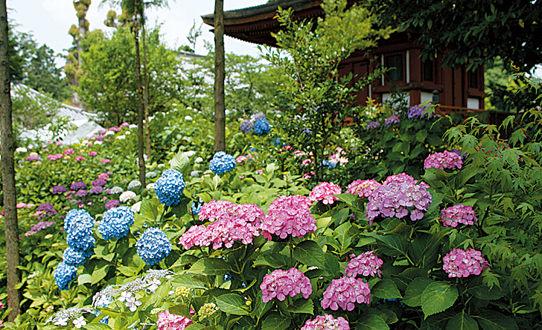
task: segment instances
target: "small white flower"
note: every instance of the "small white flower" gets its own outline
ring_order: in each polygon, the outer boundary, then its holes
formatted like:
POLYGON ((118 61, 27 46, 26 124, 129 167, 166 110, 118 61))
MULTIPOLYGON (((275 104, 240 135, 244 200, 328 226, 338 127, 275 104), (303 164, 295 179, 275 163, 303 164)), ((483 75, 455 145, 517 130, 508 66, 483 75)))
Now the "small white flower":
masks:
POLYGON ((125 203, 136 198, 137 197, 136 193, 135 193, 131 191, 125 191, 119 196, 119 200, 123 203, 125 203))
POLYGON ((122 140, 126 138, 126 136, 125 135, 121 135, 117 137, 118 140, 122 140))
POLYGON ((194 108, 190 107, 185 108, 188 110, 192 110, 194 108))
POLYGON ((156 167, 161 168, 165 167, 165 164, 160 164, 156 167))
POLYGON ((193 177, 198 177, 202 171, 194 170, 196 171, 191 171, 190 176, 193 177))
POLYGON ((187 117, 186 115, 184 119, 187 120, 192 120, 193 118, 192 117, 187 115, 187 117))
POLYGON ((131 210, 135 213, 139 213, 140 211, 141 206, 142 202, 140 201, 136 203, 131 207, 131 210))
POLYGON ((199 157, 198 156, 195 160, 195 163, 202 163, 203 162, 203 158, 199 157))
POLYGON ((73 321, 73 325, 74 323, 75 327, 79 329, 80 328, 86 325, 86 322, 83 316, 80 316, 80 317, 74 320, 73 321))
POLYGON ((159 280, 155 279, 149 284, 151 285, 147 289, 154 293, 162 283, 159 280))
POLYGON ((27 148, 21 147, 17 147, 19 148, 16 148, 15 152, 18 153, 24 153, 28 151, 27 148))
POLYGON ((127 299, 129 299, 131 297, 132 293, 130 292, 124 291, 126 292, 121 292, 121 294, 119 298, 119 301, 124 302, 122 301, 127 301, 127 299))
POLYGON ((58 319, 54 324, 54 325, 61 326, 66 326, 67 324, 67 319, 60 318, 62 319, 58 319))
POLYGON ((94 145, 100 145, 104 143, 101 141, 94 141, 94 145))
POLYGON ((185 151, 187 152, 183 152, 182 154, 188 157, 192 157, 195 153, 195 151, 185 151))
POLYGON ((155 184, 154 183, 151 183, 147 184, 146 188, 147 190, 151 190, 155 188, 155 184))
POLYGON ((132 132, 129 131, 125 132, 125 135, 130 135, 131 133, 132 132))
POLYGON ((104 136, 113 135, 116 133, 114 131, 108 131, 104 134, 106 135, 104 136))
POLYGON ((130 129, 137 128, 137 125, 133 124, 131 125, 129 125, 129 127, 130 129))
POLYGON ((128 307, 129 308, 131 312, 135 312, 137 309, 142 303, 141 301, 137 301, 135 297, 130 297, 126 299, 126 307, 128 307))

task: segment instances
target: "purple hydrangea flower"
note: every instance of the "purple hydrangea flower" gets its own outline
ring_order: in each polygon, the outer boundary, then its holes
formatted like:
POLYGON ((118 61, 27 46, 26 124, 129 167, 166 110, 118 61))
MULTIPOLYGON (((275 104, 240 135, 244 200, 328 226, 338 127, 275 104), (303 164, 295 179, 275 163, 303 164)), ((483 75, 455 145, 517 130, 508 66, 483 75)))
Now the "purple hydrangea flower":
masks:
POLYGON ((100 194, 104 191, 102 187, 100 186, 95 186, 90 189, 90 194, 100 194))
POLYGON ((251 121, 248 120, 244 120, 240 125, 240 131, 241 131, 246 134, 248 134, 253 131, 254 125, 251 121))
POLYGON ((87 187, 88 186, 84 183, 80 181, 79 181, 72 183, 72 185, 70 186, 70 190, 75 190, 86 189, 87 187))
POLYGON ((52 194, 59 194, 64 193, 68 190, 67 189, 65 186, 61 185, 57 185, 52 188, 52 194))
POLYGON ((400 119, 396 116, 394 115, 392 115, 385 119, 384 125, 387 126, 394 124, 398 124, 400 123, 400 119))
MULTIPOLYGON (((429 104, 427 104, 422 106, 420 105, 416 105, 410 108, 408 112, 407 116, 409 119, 414 118, 422 118, 427 117, 427 114, 424 114, 424 112, 429 106, 429 104)), ((430 118, 434 115, 432 114, 428 117, 430 118)))
POLYGON ((380 127, 382 125, 378 122, 374 121, 367 124, 366 130, 367 129, 372 129, 380 127))
POLYGON ((120 206, 120 202, 117 200, 111 200, 105 203, 105 207, 108 211, 109 210, 116 207, 120 206))
POLYGON ((92 186, 102 186, 107 184, 106 180, 98 178, 99 179, 97 179, 92 182, 92 186))
POLYGON ((78 190, 75 195, 75 197, 83 197, 87 195, 88 193, 88 191, 84 189, 80 189, 82 190, 78 190))

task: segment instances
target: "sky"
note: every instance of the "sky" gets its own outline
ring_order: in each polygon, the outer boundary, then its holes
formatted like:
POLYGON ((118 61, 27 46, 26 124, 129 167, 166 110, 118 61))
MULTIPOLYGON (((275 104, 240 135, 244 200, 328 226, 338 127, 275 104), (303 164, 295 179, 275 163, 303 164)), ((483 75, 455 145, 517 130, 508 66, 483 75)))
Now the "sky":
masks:
MULTIPOLYGON (((45 44, 57 53, 68 54, 64 50, 70 48, 73 40, 68 32, 72 24, 77 24, 76 12, 73 5, 73 0, 7 0, 8 18, 19 25, 15 29, 21 32, 31 33, 39 44, 45 44)), ((214 13, 214 1, 210 0, 189 1, 185 0, 168 0, 169 8, 152 9, 147 12, 149 26, 158 23, 162 23, 161 31, 163 39, 170 48, 174 49, 184 44, 188 44, 187 37, 195 20, 197 27, 203 23, 200 16, 214 13)), ((102 23, 106 18, 107 12, 112 8, 107 4, 102 4, 103 0, 92 0, 86 19, 90 22, 90 30, 99 29, 110 33, 113 29, 107 27, 102 23)), ((259 52, 255 45, 225 36, 225 49, 227 53, 246 54, 257 56, 259 52)), ((268 0, 226 0, 224 4, 224 10, 238 9, 263 4, 268 0)), ((207 53, 204 47, 203 39, 214 44, 214 36, 210 31, 212 27, 202 24, 202 34, 196 45, 196 53, 203 54, 207 53)), ((113 8, 120 14, 120 8, 113 8)))

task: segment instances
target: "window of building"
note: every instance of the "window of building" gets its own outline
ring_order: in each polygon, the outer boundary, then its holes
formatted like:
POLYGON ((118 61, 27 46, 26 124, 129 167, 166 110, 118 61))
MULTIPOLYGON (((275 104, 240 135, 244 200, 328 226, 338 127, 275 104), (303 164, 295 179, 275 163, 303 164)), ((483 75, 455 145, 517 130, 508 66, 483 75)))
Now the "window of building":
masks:
POLYGON ((397 54, 395 55, 389 55, 385 57, 385 66, 390 70, 386 72, 387 81, 390 82, 404 81, 404 59, 402 54, 397 54))
POLYGON ((426 81, 434 81, 434 61, 426 60, 428 61, 423 62, 423 80, 426 81))
POLYGON ((479 71, 477 68, 476 70, 468 72, 469 88, 478 89, 479 87, 479 71))

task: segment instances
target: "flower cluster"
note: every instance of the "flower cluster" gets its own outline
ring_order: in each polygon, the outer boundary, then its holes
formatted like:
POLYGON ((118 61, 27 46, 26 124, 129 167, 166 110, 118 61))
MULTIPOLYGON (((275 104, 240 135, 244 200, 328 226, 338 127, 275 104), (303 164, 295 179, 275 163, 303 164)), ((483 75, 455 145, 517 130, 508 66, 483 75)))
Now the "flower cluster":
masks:
POLYGON ((200 197, 198 201, 199 202, 194 201, 193 199, 192 204, 192 205, 190 210, 193 215, 198 215, 200 214, 203 203, 203 201, 200 197))
POLYGON ((55 161, 63 158, 63 154, 59 153, 57 154, 51 154, 47 156, 47 159, 50 161, 55 161))
POLYGON ((56 211, 51 203, 43 203, 37 207, 38 215, 38 220, 40 220, 46 217, 47 216, 53 216, 57 214, 57 211, 56 211))
POLYGON ((49 323, 53 322, 54 326, 67 326, 67 321, 72 321, 76 328, 80 328, 86 325, 86 321, 82 315, 84 313, 90 313, 93 311, 88 308, 83 308, 74 307, 64 310, 60 311, 48 319, 45 323, 49 323))
POLYGON ((434 168, 439 169, 451 169, 456 168, 461 169, 463 164, 461 156, 456 153, 445 150, 444 152, 439 152, 429 155, 424 161, 424 169, 434 168))
POLYGON ((210 162, 209 167, 212 172, 218 175, 228 172, 232 171, 236 166, 236 161, 234 157, 222 151, 215 153, 213 158, 210 162))
POLYGON ((64 251, 63 256, 63 262, 67 265, 77 267, 84 265, 85 262, 91 257, 93 253, 92 249, 91 249, 84 251, 79 250, 75 250, 69 247, 64 251))
POLYGON ((473 225, 475 221, 479 221, 475 215, 474 211, 471 206, 467 206, 460 204, 447 208, 442 210, 441 213, 440 219, 445 227, 456 227, 460 224, 469 225, 473 225))
MULTIPOLYGON (((100 178, 96 179, 92 182, 92 186, 103 186, 107 184, 107 182, 106 180, 99 177, 100 178)), ((107 173, 101 173, 100 175, 104 174, 107 175, 107 173)))
POLYGON ((189 249, 193 246, 209 246, 213 243, 213 248, 217 249, 222 247, 231 248, 236 241, 240 241, 244 244, 252 244, 253 238, 260 235, 259 230, 266 214, 256 205, 247 203, 240 205, 225 201, 216 201, 212 200, 202 206, 199 216, 199 220, 208 220, 212 223, 208 225, 193 226, 180 237, 179 242, 185 249, 189 249))
POLYGON ((73 183, 72 183, 70 187, 70 190, 74 190, 87 189, 87 185, 84 183, 80 181, 78 181, 73 183))
POLYGON ((35 234, 44 229, 51 227, 56 222, 51 222, 43 221, 36 224, 28 231, 23 235, 25 236, 29 236, 35 234))
POLYGON ((57 185, 52 188, 52 194, 59 194, 64 193, 68 190, 67 189, 65 186, 61 185, 57 185))
POLYGON ((30 155, 26 157, 26 161, 38 161, 42 159, 36 154, 30 154, 30 155))
POLYGON ((137 249, 137 254, 144 260, 147 265, 153 265, 161 261, 168 256, 172 249, 171 244, 166 234, 161 230, 157 228, 148 228, 142 235, 135 245, 137 249))
POLYGON ((278 269, 269 274, 264 277, 260 288, 262 291, 262 299, 265 304, 275 298, 276 298, 280 301, 284 301, 287 295, 293 297, 300 293, 301 293, 306 300, 312 293, 312 287, 309 278, 304 275, 301 271, 296 268, 292 268, 286 271, 278 269))
MULTIPOLYGON (((427 114, 424 114, 424 112, 429 106, 429 104, 423 105, 423 106, 421 104, 411 107, 408 111, 407 117, 410 119, 413 118, 422 118, 427 117, 427 114)), ((430 118, 432 117, 432 113, 429 117, 430 118)))
POLYGON ((343 192, 340 186, 331 182, 322 182, 313 188, 309 196, 309 201, 314 202, 322 200, 323 204, 327 205, 331 205, 336 201, 338 201, 338 197, 332 196, 343 192))
POLYGON ((257 113, 252 115, 250 120, 253 122, 256 122, 261 119, 265 119, 266 117, 266 116, 263 112, 259 112, 257 113))
POLYGON ((346 193, 350 193, 351 194, 356 195, 362 198, 368 198, 373 191, 381 185, 380 183, 373 179, 369 179, 371 180, 356 180, 350 183, 347 188, 346 193))
POLYGON ((180 315, 172 314, 167 310, 158 314, 158 319, 156 325, 158 326, 158 330, 168 330, 172 329, 177 330, 183 330, 194 322, 190 319, 180 315))
POLYGON ((104 206, 106 210, 109 210, 116 207, 120 206, 120 204, 119 200, 110 200, 106 202, 104 206))
POLYGON ((459 277, 467 277, 471 275, 480 275, 482 271, 489 267, 489 263, 483 258, 481 252, 471 248, 465 250, 454 248, 443 258, 443 270, 448 274, 449 278, 459 277))
POLYGON ((65 150, 64 151, 64 155, 70 155, 75 153, 75 151, 73 149, 69 148, 65 150))
POLYGON ((368 123, 366 127, 366 129, 372 129, 380 127, 382 125, 379 122, 373 121, 369 123, 368 123))
POLYGON ((125 206, 122 206, 117 208, 113 208, 105 212, 103 216, 103 220, 99 223, 98 229, 100 233, 105 240, 108 240, 114 237, 119 239, 125 236, 129 233, 130 227, 134 222, 134 215, 133 211, 129 208, 125 206))
POLYGON ((141 186, 141 182, 138 180, 132 180, 128 185, 128 189, 133 189, 137 187, 140 187, 141 186))
POLYGON ((94 227, 95 222, 94 220, 87 211, 80 209, 71 209, 66 215, 64 222, 64 228, 68 239, 66 239, 68 246, 75 250, 86 251, 92 248, 96 242, 92 234, 92 230, 94 227))
POLYGON ((314 320, 307 320, 305 324, 300 330, 350 330, 349 322, 342 317, 338 317, 336 320, 332 315, 326 314, 322 316, 322 315, 317 316, 314 320))
POLYGON ((60 290, 69 290, 69 285, 77 276, 77 267, 69 265, 64 262, 60 262, 54 272, 54 276, 56 285, 58 286, 60 290))
POLYGON ((104 189, 100 186, 94 186, 90 189, 89 193, 91 194, 95 194, 97 195, 103 193, 104 189))
POLYGON ((248 120, 244 120, 240 125, 240 131, 241 131, 246 134, 248 134, 253 131, 254 125, 251 121, 248 120))
POLYGON ((254 133, 260 135, 264 135, 269 133, 271 129, 271 128, 270 124, 266 118, 262 118, 258 120, 257 120, 254 125, 254 133))
POLYGON ((157 177, 157 173, 152 171, 150 171, 146 173, 145 176, 147 178, 152 178, 157 177))
POLYGON ((124 191, 119 197, 120 202, 125 203, 136 198, 137 196, 135 192, 131 191, 124 191))
POLYGON ((280 196, 271 203, 268 209, 268 213, 262 225, 262 235, 269 240, 272 240, 272 234, 276 235, 282 239, 284 239, 290 235, 293 237, 301 237, 308 233, 316 232, 316 221, 310 212, 311 202, 306 196, 294 195, 288 197, 280 196))
POLYGON ((198 316, 202 319, 209 318, 219 310, 219 308, 213 303, 206 303, 200 308, 198 312, 198 316))
POLYGON ((377 216, 402 218, 410 214, 410 219, 414 221, 422 219, 424 215, 423 211, 427 211, 431 203, 432 196, 427 190, 427 185, 417 184, 407 181, 401 182, 392 182, 378 186, 369 197, 369 201, 367 205, 367 213, 366 217, 370 219, 370 224, 377 216))
POLYGON ((355 307, 355 303, 365 303, 369 305, 371 297, 371 292, 368 283, 363 282, 362 278, 357 278, 344 276, 338 279, 333 279, 332 282, 325 291, 321 303, 322 308, 326 309, 330 308, 335 311, 340 307, 344 310, 352 311, 355 307))
POLYGON ((162 175, 155 183, 155 191, 161 203, 167 206, 171 206, 179 204, 181 200, 181 196, 185 188, 185 184, 182 173, 176 170, 172 169, 168 169, 162 173, 162 175))
POLYGON ((115 186, 113 187, 109 189, 108 188, 108 193, 111 194, 119 194, 125 191, 124 190, 124 189, 118 186, 115 186))
POLYGON ((385 119, 384 125, 387 126, 394 124, 398 124, 400 123, 400 119, 396 116, 394 115, 392 115, 385 119))
POLYGON ((374 253, 374 251, 368 251, 357 256, 351 253, 350 257, 351 259, 346 267, 345 271, 345 275, 349 277, 355 277, 359 275, 364 276, 370 276, 374 277, 377 276, 381 277, 382 272, 380 269, 383 264, 383 260, 377 257, 374 253))

